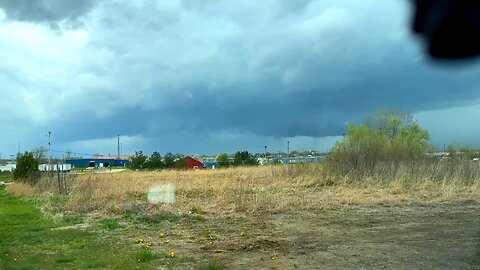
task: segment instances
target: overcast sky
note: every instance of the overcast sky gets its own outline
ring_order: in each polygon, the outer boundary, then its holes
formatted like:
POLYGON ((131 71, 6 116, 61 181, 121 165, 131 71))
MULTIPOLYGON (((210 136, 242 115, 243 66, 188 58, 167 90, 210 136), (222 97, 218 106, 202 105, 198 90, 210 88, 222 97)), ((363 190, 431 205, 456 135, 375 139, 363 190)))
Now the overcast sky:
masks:
POLYGON ((360 121, 366 113, 382 108, 395 108, 413 112, 420 124, 430 130, 433 142, 439 145, 453 143, 480 146, 480 90, 480 63, 474 62, 453 65, 435 63, 425 57, 420 42, 410 34, 408 25, 410 8, 407 0, 269 0, 255 1, 211 0, 127 1, 105 0, 68 1, 62 0, 0 0, 0 147, 3 158, 16 153, 19 145, 22 151, 47 145, 46 132, 52 131, 52 149, 85 153, 117 154, 116 134, 121 134, 122 153, 128 154, 140 149, 149 154, 153 151, 212 154, 240 150, 262 152, 265 144, 272 151, 285 151, 288 140, 292 149, 304 150, 309 149, 328 150, 345 130, 346 123, 360 121))

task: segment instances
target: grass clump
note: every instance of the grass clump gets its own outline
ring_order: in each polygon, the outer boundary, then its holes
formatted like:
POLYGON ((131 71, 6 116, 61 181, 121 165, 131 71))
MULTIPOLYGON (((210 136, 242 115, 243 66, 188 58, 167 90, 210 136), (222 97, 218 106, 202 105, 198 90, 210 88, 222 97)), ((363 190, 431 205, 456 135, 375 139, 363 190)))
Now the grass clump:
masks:
POLYGON ((102 222, 103 225, 106 229, 111 230, 117 229, 119 226, 119 224, 117 220, 113 219, 104 219, 102 222))
POLYGON ((83 223, 83 218, 82 218, 78 216, 72 215, 68 215, 70 216, 65 216, 63 217, 63 221, 68 224, 73 225, 79 224, 83 223))
POLYGON ((220 270, 222 269, 221 265, 214 261, 209 261, 208 263, 197 268, 199 270, 220 270))
POLYGON ((179 214, 175 214, 164 211, 160 211, 152 214, 147 213, 143 214, 140 218, 141 221, 148 223, 159 223, 164 221, 168 221, 172 223, 178 223, 182 220, 183 216, 179 214))
POLYGON ((145 262, 161 258, 166 257, 164 256, 166 255, 157 253, 147 250, 142 250, 134 253, 133 256, 134 260, 138 262, 145 262))

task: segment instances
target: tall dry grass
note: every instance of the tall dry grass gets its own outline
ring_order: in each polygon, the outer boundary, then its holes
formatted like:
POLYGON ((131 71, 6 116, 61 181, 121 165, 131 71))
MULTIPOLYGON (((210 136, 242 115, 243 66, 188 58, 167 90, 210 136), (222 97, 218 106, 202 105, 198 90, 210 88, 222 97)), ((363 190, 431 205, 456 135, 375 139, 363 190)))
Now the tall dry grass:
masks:
MULTIPOLYGON (((262 213, 292 211, 370 205, 401 205, 415 203, 440 203, 464 200, 479 200, 480 188, 480 164, 471 162, 463 163, 432 162, 419 164, 413 167, 409 164, 402 164, 392 172, 387 166, 378 168, 377 173, 365 176, 354 173, 343 175, 334 174, 323 164, 308 165, 252 167, 199 171, 124 172, 113 174, 94 174, 76 175, 68 180, 69 195, 65 197, 64 211, 83 212, 99 211, 113 214, 142 213, 156 211, 165 211, 177 213, 187 213, 193 209, 202 209, 206 214, 227 215, 254 212, 262 213), (154 186, 173 184, 176 190, 176 204, 155 205, 148 203, 146 193, 154 186)), ((44 179, 34 186, 17 183, 8 186, 8 192, 21 196, 47 196, 58 193, 58 183, 54 180, 44 179)))

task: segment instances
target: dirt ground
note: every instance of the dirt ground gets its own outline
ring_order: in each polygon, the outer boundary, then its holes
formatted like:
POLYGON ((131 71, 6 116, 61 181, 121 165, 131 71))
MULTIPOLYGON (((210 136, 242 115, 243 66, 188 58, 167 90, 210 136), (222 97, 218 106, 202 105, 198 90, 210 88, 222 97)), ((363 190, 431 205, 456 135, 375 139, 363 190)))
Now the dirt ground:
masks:
POLYGON ((172 222, 166 221, 152 225, 138 224, 129 230, 129 242, 140 237, 151 240, 154 244, 154 250, 162 251, 175 250, 178 255, 191 258, 191 265, 187 262, 180 267, 187 269, 200 261, 210 258, 219 263, 226 269, 480 269, 480 204, 473 202, 454 205, 430 206, 415 205, 398 207, 365 207, 347 209, 310 211, 263 215, 248 215, 232 218, 223 218, 205 215, 205 220, 190 222, 172 222))

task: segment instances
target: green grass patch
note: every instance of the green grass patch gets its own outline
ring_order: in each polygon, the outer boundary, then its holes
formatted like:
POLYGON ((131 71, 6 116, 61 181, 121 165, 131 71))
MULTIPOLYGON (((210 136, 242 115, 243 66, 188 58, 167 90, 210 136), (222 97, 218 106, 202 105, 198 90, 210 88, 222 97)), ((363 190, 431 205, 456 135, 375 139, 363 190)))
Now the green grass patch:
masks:
POLYGON ((78 216, 70 215, 69 216, 65 216, 64 215, 63 220, 66 224, 73 225, 79 224, 83 223, 83 218, 78 216))
POLYGON ((154 252, 147 250, 142 250, 134 253, 133 256, 134 260, 138 262, 145 262, 161 258, 165 257, 167 255, 154 252))
MULTIPOLYGON (((61 213, 61 207, 65 200, 65 196, 54 195, 40 199, 36 198, 22 199, 9 195, 3 188, 0 192, 0 269, 43 269, 47 270, 52 269, 156 269, 161 266, 167 269, 195 269, 196 258, 185 254, 176 254, 173 258, 168 254, 157 251, 140 249, 124 239, 125 230, 114 230, 119 228, 119 220, 110 218, 99 220, 101 226, 94 226, 87 229, 74 228, 70 225, 82 223, 84 217, 73 215, 64 216, 59 222, 43 218, 40 211, 33 206, 46 203, 56 212, 61 213)), ((155 226, 155 223, 164 221, 176 223, 184 221, 203 220, 202 215, 181 215, 162 211, 154 214, 151 226, 155 226)), ((207 269, 219 269, 217 268, 203 268, 207 269)))
POLYGON ((64 222, 57 223, 43 218, 38 210, 30 203, 7 194, 5 190, 0 190, 0 269, 101 269, 151 269, 153 265, 148 264, 140 265, 131 257, 132 251, 131 246, 102 232, 88 231, 77 229, 63 228, 68 225, 64 222))
POLYGON ((6 182, 4 183, 13 182, 14 179, 13 178, 11 175, 1 175, 0 178, 0 182, 6 182))
POLYGON ((75 249, 82 249, 86 247, 86 242, 81 240, 77 241, 75 241, 70 243, 69 246, 70 248, 75 249))
POLYGON ((196 215, 192 215, 191 218, 192 220, 197 221, 202 221, 200 222, 206 221, 206 219, 203 215, 197 214, 196 215))
POLYGON ((119 224, 117 220, 113 219, 103 219, 101 223, 106 229, 113 230, 119 228, 119 224))

